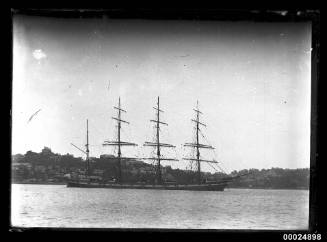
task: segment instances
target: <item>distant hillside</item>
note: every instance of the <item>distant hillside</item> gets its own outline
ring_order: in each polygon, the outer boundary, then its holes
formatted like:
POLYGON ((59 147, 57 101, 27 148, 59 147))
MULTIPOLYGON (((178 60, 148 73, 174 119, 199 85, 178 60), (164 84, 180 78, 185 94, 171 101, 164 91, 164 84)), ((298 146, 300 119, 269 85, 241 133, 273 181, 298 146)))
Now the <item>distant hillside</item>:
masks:
MULTIPOLYGON (((12 180, 17 183, 22 182, 50 183, 53 182, 65 182, 67 178, 85 172, 85 161, 80 157, 75 157, 69 154, 63 155, 53 153, 50 148, 45 147, 40 153, 29 151, 24 155, 18 154, 12 156, 12 180)), ((230 183, 229 187, 234 188, 259 188, 282 189, 309 189, 309 168, 297 169, 272 168, 259 170, 255 169, 236 171, 226 174, 218 172, 214 173, 202 173, 203 179, 210 180, 220 179, 227 176, 242 176, 230 183)), ((145 163, 141 161, 122 162, 122 167, 125 181, 129 182, 140 181, 154 181, 155 177, 154 173, 155 169, 153 165, 145 163)), ((112 155, 103 155, 98 158, 92 157, 91 166, 91 170, 93 175, 105 180, 111 179, 116 177, 117 171, 116 167, 117 161, 112 155)), ((163 179, 167 181, 175 181, 179 183, 191 183, 195 182, 196 175, 194 171, 183 170, 179 169, 173 169, 169 166, 162 167, 163 179)))
POLYGON ((234 181, 230 185, 230 187, 239 188, 260 188, 283 189, 309 189, 310 172, 308 168, 294 169, 270 168, 272 169, 267 169, 257 170, 259 169, 242 170, 237 172, 233 171, 230 175, 234 176, 239 175, 245 174, 249 174, 248 176, 244 176, 234 181))

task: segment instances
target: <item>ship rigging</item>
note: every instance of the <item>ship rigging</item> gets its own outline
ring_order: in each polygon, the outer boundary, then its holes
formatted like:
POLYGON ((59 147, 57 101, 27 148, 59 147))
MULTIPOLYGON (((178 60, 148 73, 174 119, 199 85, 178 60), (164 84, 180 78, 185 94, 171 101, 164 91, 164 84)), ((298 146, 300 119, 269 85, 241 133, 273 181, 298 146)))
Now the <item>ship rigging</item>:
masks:
POLYGON ((126 146, 137 146, 137 143, 122 141, 121 136, 121 128, 122 124, 129 124, 129 122, 122 119, 122 112, 126 113, 126 110, 121 108, 121 102, 119 97, 118 106, 113 106, 117 111, 117 117, 112 117, 117 123, 117 140, 104 141, 103 146, 113 146, 118 148, 117 157, 110 157, 109 159, 117 160, 117 166, 118 170, 117 179, 114 183, 110 182, 105 182, 93 181, 90 178, 89 150, 88 131, 88 119, 87 122, 87 136, 86 151, 83 150, 72 144, 81 151, 86 154, 86 174, 89 179, 75 180, 71 180, 67 183, 67 187, 101 188, 130 189, 154 189, 175 190, 218 191, 222 191, 233 178, 232 177, 228 177, 212 182, 203 181, 201 175, 201 163, 204 162, 210 164, 210 165, 219 163, 215 160, 211 160, 203 159, 200 153, 200 149, 209 149, 214 150, 214 146, 203 144, 200 141, 199 134, 203 135, 199 126, 207 126, 199 120, 202 113, 199 109, 198 102, 195 110, 196 114, 196 119, 191 119, 191 121, 195 123, 195 130, 196 140, 192 143, 185 143, 184 146, 194 148, 196 151, 196 157, 184 157, 183 160, 187 160, 191 162, 196 162, 197 166, 197 183, 193 184, 168 184, 164 182, 162 177, 161 162, 164 161, 178 161, 178 159, 164 157, 161 153, 161 148, 175 148, 175 146, 171 144, 161 142, 160 131, 160 127, 163 125, 168 126, 168 124, 160 120, 160 115, 163 111, 160 107, 160 100, 158 96, 156 107, 152 107, 156 110, 156 118, 149 121, 155 124, 156 133, 154 142, 147 141, 142 145, 145 146, 156 148, 156 155, 152 157, 126 157, 122 155, 121 147, 126 146), (155 160, 155 174, 156 176, 155 183, 149 184, 131 184, 125 181, 122 172, 122 161, 138 161, 141 160, 155 160))
POLYGON ((117 141, 104 141, 103 147, 104 146, 117 146, 118 148, 118 174, 118 183, 122 183, 123 182, 122 171, 122 160, 135 160, 135 158, 123 157, 122 156, 121 151, 121 147, 124 146, 136 146, 138 145, 134 143, 121 141, 121 123, 128 124, 130 123, 122 119, 121 118, 121 112, 127 113, 126 112, 124 109, 121 108, 120 96, 119 98, 118 107, 114 107, 117 111, 117 117, 113 117, 111 118, 117 121, 117 130, 118 136, 117 141))
POLYGON ((160 109, 159 101, 159 97, 158 96, 157 103, 157 107, 153 107, 156 111, 156 120, 150 120, 150 121, 155 123, 156 133, 156 141, 154 142, 146 142, 142 145, 147 146, 155 147, 156 149, 156 157, 144 158, 141 159, 147 160, 145 159, 155 160, 157 164, 156 165, 156 178, 157 184, 162 184, 162 176, 161 165, 161 161, 179 161, 176 159, 172 158, 168 158, 162 157, 161 152, 161 147, 164 148, 175 148, 175 146, 170 144, 160 142, 160 125, 164 125, 168 126, 168 124, 164 122, 160 121, 160 112, 164 112, 164 111, 160 109))
POLYGON ((199 141, 200 124, 201 125, 205 127, 206 127, 206 125, 200 121, 199 115, 203 113, 199 110, 198 100, 196 109, 192 109, 196 112, 196 119, 190 119, 195 123, 196 137, 196 142, 194 143, 185 143, 184 146, 189 147, 195 148, 196 150, 196 156, 195 158, 189 157, 191 158, 183 158, 183 160, 196 161, 197 167, 197 180, 198 184, 201 184, 202 183, 201 174, 201 162, 213 163, 217 164, 218 162, 215 160, 207 160, 200 158, 200 149, 214 149, 214 147, 210 145, 201 144, 199 141))

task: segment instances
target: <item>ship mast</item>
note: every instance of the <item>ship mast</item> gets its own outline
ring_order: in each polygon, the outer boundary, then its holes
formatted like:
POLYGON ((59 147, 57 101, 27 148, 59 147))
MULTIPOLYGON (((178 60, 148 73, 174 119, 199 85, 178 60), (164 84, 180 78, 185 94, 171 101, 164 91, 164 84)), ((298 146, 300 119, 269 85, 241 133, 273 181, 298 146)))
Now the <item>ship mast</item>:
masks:
POLYGON ((157 156, 156 157, 148 158, 143 158, 146 159, 152 159, 157 161, 156 166, 156 172, 157 182, 158 184, 162 184, 162 182, 161 161, 166 160, 174 161, 178 161, 177 159, 167 158, 162 157, 160 151, 161 151, 161 147, 165 147, 174 148, 175 146, 165 143, 160 143, 160 124, 162 124, 168 126, 168 124, 161 121, 160 120, 160 112, 164 112, 160 108, 159 101, 159 97, 158 95, 157 103, 157 107, 153 107, 156 111, 156 120, 149 120, 152 122, 156 123, 156 141, 154 142, 146 142, 145 141, 144 146, 149 146, 156 147, 157 152, 157 156))
POLYGON ((86 149, 85 151, 80 148, 72 143, 70 144, 73 146, 85 154, 86 154, 86 176, 89 177, 90 175, 90 167, 89 150, 89 144, 88 127, 88 118, 86 123, 87 124, 86 141, 86 146, 85 144, 86 149))
POLYGON ((90 174, 89 158, 89 143, 88 128, 88 118, 87 121, 87 136, 86 138, 87 142, 85 146, 86 146, 86 151, 87 167, 87 176, 91 175, 90 174))
POLYGON ((198 184, 201 184, 201 162, 214 163, 218 163, 217 161, 213 160, 209 160, 201 159, 200 156, 200 148, 205 149, 213 149, 215 148, 209 145, 201 144, 199 141, 199 134, 200 130, 199 126, 201 125, 205 127, 207 126, 199 120, 199 115, 204 113, 202 113, 199 109, 198 102, 197 100, 197 105, 196 109, 192 109, 196 112, 196 119, 191 119, 191 121, 195 122, 196 138, 196 142, 194 143, 185 143, 184 146, 186 146, 196 148, 196 158, 182 158, 185 160, 197 161, 197 180, 198 184))
POLYGON ((121 146, 137 146, 137 144, 128 142, 125 142, 121 141, 121 125, 122 123, 126 123, 128 124, 130 123, 126 121, 121 119, 121 112, 126 112, 124 109, 121 108, 120 96, 119 98, 118 107, 113 106, 115 107, 114 108, 118 110, 117 117, 113 117, 111 118, 117 121, 117 128, 118 134, 117 141, 104 141, 106 142, 102 145, 118 146, 118 183, 122 183, 123 182, 122 173, 121 161, 124 160, 133 160, 134 158, 121 157, 121 146))

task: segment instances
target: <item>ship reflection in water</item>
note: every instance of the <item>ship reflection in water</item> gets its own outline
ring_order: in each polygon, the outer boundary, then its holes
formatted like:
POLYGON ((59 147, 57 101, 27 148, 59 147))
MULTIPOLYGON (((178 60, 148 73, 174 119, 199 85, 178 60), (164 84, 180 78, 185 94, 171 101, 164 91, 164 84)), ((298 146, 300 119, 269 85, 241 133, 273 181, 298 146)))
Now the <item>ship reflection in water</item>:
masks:
POLYGON ((12 184, 12 226, 39 227, 127 228, 215 229, 265 229, 280 230, 307 229, 309 212, 309 190, 274 190, 252 189, 225 189, 225 192, 195 191, 142 190, 128 189, 98 189, 68 188, 64 185, 32 185, 12 184))

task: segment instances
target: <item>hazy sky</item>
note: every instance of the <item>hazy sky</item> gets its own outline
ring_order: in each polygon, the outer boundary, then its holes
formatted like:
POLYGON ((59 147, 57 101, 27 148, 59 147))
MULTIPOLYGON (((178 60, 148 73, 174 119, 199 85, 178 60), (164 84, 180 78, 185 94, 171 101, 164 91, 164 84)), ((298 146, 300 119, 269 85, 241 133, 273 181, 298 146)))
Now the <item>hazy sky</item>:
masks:
MULTIPOLYGON (((183 143, 192 141, 194 136, 193 123, 189 120, 195 117, 194 107, 199 99, 199 107, 203 114, 200 118, 208 126, 201 129, 209 142, 216 148, 215 153, 203 151, 203 157, 220 161, 227 172, 240 169, 281 167, 286 168, 309 167, 310 149, 311 25, 306 23, 203 22, 195 21, 172 21, 85 19, 63 19, 15 16, 14 20, 13 71, 12 152, 25 154, 28 149, 39 153, 44 146, 48 146, 56 153, 82 155, 78 150, 71 146, 71 142, 81 147, 85 144, 86 119, 89 119, 91 157, 112 153, 112 149, 102 146, 103 141, 115 139, 115 122, 110 118, 117 114, 113 107, 121 96, 122 107, 128 112, 123 114, 124 119, 130 121, 130 125, 123 125, 122 140, 138 143, 140 147, 123 149, 125 155, 149 156, 151 148, 141 146, 144 141, 152 141, 154 132, 149 120, 155 117, 154 107, 159 95, 162 110, 162 120, 170 125, 162 128, 162 142, 171 143, 177 146, 176 150, 164 152, 168 157, 180 158, 190 155, 190 149, 182 148, 183 143), (30 121, 31 114, 41 109, 30 121)), ((164 163, 185 169, 187 162, 181 161, 177 163, 164 163)), ((210 169, 203 164, 204 170, 210 169)))

